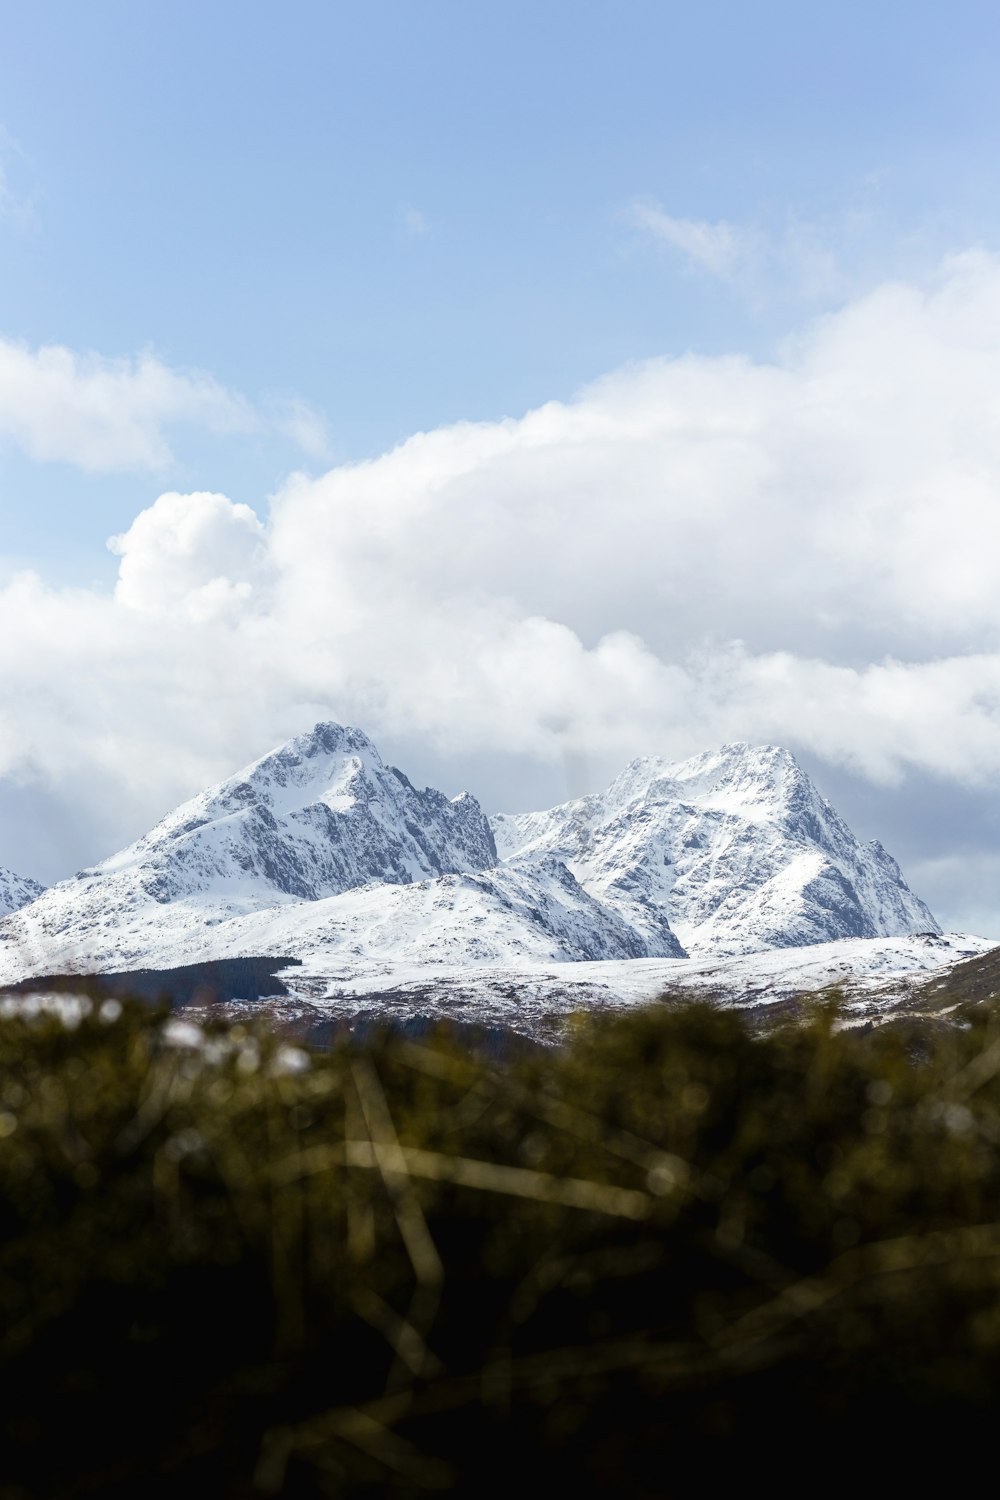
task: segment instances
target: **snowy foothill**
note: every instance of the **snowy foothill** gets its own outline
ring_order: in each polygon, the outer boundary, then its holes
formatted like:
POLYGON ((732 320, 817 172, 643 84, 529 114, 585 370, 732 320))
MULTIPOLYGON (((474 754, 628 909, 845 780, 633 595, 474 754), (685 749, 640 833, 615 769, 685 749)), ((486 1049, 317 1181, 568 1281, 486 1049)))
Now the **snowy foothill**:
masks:
MULTIPOLYGON (((835 993, 846 1024, 879 1020, 927 999, 934 978, 993 949, 993 942, 968 934, 928 934, 886 939, 850 939, 714 959, 643 959, 509 964, 373 963, 336 972, 317 954, 302 967, 281 972, 289 997, 268 1002, 268 1013, 297 1031, 322 1035, 325 1022, 352 1024, 458 1021, 544 1039, 560 1035, 563 1023, 575 1013, 616 1011, 668 999, 699 999, 747 1010, 775 1007, 786 1014, 788 1005, 835 993)), ((253 1014, 253 1005, 232 1003, 232 1014, 253 1014)))

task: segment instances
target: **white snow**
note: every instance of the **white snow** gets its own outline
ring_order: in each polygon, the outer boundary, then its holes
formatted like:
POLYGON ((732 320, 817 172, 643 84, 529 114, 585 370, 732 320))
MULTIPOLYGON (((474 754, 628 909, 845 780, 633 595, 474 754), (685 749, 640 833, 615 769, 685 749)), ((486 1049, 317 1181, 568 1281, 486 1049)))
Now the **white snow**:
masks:
POLYGON ((675 988, 768 999, 848 980, 861 989, 947 965, 992 945, 945 935, 879 844, 862 845, 784 749, 736 744, 676 764, 650 758, 632 762, 606 791, 544 812, 498 816, 489 825, 473 796, 415 790, 359 730, 322 723, 175 810, 126 850, 37 896, 0 922, 0 982, 49 973, 158 968, 235 956, 288 956, 304 966, 286 973, 292 991, 329 1005, 356 1004, 365 996, 440 991, 474 1010, 515 992, 528 1004, 630 1003, 675 988))
POLYGON ((992 942, 963 933, 878 939, 852 939, 717 959, 646 959, 541 963, 524 960, 516 965, 368 961, 335 973, 317 952, 300 968, 285 969, 280 976, 292 996, 280 1006, 292 1017, 356 1019, 450 1018, 542 1037, 572 1012, 628 1009, 668 996, 708 999, 743 1008, 775 1005, 834 988, 842 991, 846 1021, 874 1020, 905 1007, 932 975, 992 949, 992 942))

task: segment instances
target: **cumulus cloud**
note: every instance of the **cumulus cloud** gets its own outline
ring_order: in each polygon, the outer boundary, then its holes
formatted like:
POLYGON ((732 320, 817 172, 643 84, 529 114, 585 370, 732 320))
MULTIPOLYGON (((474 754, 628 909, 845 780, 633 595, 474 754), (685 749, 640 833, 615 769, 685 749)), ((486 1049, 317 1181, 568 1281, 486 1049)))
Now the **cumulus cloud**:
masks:
POLYGON ((109 549, 121 558, 114 600, 130 610, 156 614, 180 612, 197 621, 204 621, 254 605, 254 589, 268 573, 264 529, 251 507, 234 503, 221 494, 201 492, 183 494, 166 492, 136 518, 129 530, 108 540, 109 549))
MULTIPOLYGON (((1000 770, 1000 260, 980 253, 951 258, 929 284, 888 284, 807 328, 770 364, 737 357, 662 359, 612 373, 567 403, 550 403, 517 420, 453 426, 417 435, 379 459, 288 479, 262 516, 217 494, 162 495, 112 544, 121 561, 115 594, 53 589, 26 575, 0 593, 0 774, 76 790, 104 807, 108 849, 187 793, 324 714, 350 720, 397 745, 429 746, 455 770, 488 752, 550 766, 585 760, 597 782, 635 753, 681 755, 733 738, 776 741, 885 785, 917 773, 995 789, 1000 770)), ((521 801, 514 778, 503 800, 521 801)))

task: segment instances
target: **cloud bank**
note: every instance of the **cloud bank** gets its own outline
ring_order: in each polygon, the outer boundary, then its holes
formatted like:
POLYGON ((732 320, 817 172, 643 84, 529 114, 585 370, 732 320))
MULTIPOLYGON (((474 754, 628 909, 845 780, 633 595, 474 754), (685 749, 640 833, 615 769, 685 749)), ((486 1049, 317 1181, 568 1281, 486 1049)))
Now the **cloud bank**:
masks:
MULTIPOLYGON (((218 494, 160 495, 111 545, 121 560, 115 594, 55 589, 25 574, 0 593, 0 776, 89 798, 101 810, 102 854, 185 794, 324 714, 348 720, 399 743, 430 745, 461 774, 463 758, 495 753, 551 765, 584 757, 598 781, 636 753, 683 754, 733 738, 777 741, 884 784, 920 773, 990 789, 1000 780, 1000 259, 979 252, 951 258, 930 285, 888 284, 806 328, 773 363, 689 356, 617 370, 566 403, 550 403, 516 420, 456 425, 416 435, 387 455, 314 477, 292 476, 259 514, 218 494)), ((81 416, 77 444, 101 452, 105 405, 91 429, 81 416)), ((59 441, 43 422, 38 445, 59 441)))

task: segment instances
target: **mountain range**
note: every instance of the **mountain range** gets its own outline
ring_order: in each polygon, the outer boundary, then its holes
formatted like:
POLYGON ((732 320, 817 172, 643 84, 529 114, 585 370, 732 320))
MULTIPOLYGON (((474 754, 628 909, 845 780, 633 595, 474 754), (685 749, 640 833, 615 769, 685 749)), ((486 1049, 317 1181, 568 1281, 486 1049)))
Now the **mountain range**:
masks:
POLYGON ((131 846, 49 889, 0 875, 0 894, 9 913, 0 922, 0 980, 9 981, 35 973, 117 971, 260 953, 303 959, 331 974, 402 963, 462 965, 724 957, 847 939, 884 938, 941 931, 927 906, 907 887, 898 866, 878 842, 861 844, 786 749, 738 743, 680 762, 637 759, 606 790, 546 811, 486 817, 475 797, 416 789, 358 729, 323 722, 180 806, 131 846))

